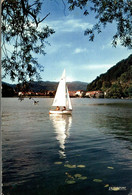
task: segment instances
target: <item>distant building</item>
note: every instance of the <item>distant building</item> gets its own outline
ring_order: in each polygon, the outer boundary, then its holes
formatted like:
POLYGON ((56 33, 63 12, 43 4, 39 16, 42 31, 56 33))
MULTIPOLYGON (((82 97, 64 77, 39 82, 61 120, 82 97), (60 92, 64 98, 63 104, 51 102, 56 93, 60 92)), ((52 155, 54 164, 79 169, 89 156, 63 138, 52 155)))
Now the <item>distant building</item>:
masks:
POLYGON ((47 96, 54 96, 56 92, 54 91, 47 91, 47 96))
POLYGON ((45 96, 47 94, 40 92, 38 92, 37 91, 36 96, 45 96))
POLYGON ((37 94, 35 92, 29 91, 30 92, 25 92, 25 96, 35 96, 37 94))
POLYGON ((18 96, 23 96, 24 94, 24 92, 18 92, 18 96))
POLYGON ((107 94, 107 92, 104 92, 104 96, 108 95, 107 94))
POLYGON ((84 91, 83 90, 80 90, 76 91, 75 95, 79 97, 82 97, 84 95, 84 91))
POLYGON ((75 97, 76 95, 76 91, 69 91, 69 96, 71 97, 75 97))
POLYGON ((89 91, 85 93, 85 96, 91 98, 103 98, 104 97, 104 93, 101 91, 89 91))
POLYGON ((34 92, 30 91, 28 92, 18 92, 18 96, 32 96, 30 95, 34 96, 36 94, 34 92))

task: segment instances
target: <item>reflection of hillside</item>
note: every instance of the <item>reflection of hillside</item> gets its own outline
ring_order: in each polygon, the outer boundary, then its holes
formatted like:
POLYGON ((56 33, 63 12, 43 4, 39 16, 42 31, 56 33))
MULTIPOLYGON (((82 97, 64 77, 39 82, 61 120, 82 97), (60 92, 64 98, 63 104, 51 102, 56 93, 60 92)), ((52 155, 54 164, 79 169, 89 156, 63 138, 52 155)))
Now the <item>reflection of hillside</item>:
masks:
POLYGON ((60 157, 64 157, 66 156, 65 153, 65 144, 66 138, 70 137, 69 136, 69 130, 71 126, 72 122, 72 116, 66 115, 62 116, 64 115, 57 115, 59 116, 51 115, 50 114, 50 119, 52 120, 54 128, 56 134, 56 138, 59 142, 60 146, 59 154, 60 152, 60 157))
POLYGON ((112 104, 110 105, 106 104, 104 108, 103 105, 99 111, 96 116, 92 117, 93 123, 97 125, 101 130, 105 134, 110 134, 119 139, 130 141, 132 142, 132 128, 131 111, 131 105, 129 104, 112 104))
POLYGON ((130 119, 131 118, 122 118, 118 117, 114 118, 112 117, 108 117, 106 121, 105 120, 106 124, 107 128, 108 126, 108 130, 106 131, 105 132, 109 134, 113 134, 116 138, 124 140, 131 141, 132 143, 132 133, 131 128, 132 130, 132 125, 130 119))

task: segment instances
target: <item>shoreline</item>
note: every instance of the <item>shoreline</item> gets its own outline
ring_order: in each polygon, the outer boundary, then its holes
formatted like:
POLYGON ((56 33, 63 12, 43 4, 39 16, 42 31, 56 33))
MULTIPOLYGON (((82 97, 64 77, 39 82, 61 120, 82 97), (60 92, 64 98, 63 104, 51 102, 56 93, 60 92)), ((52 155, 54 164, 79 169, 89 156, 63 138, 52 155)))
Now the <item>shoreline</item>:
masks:
MULTIPOLYGON (((33 98, 54 98, 54 96, 24 96, 20 97, 18 96, 15 96, 11 97, 0 97, 3 98, 19 98, 17 99, 22 98, 30 98, 28 99, 33 98)), ((130 97, 122 98, 124 97, 120 98, 104 98, 106 97, 102 98, 94 98, 90 97, 92 98, 86 97, 71 97, 69 98, 74 98, 83 99, 81 98, 86 99, 120 99, 125 100, 123 99, 128 100, 132 100, 132 97, 130 97)))

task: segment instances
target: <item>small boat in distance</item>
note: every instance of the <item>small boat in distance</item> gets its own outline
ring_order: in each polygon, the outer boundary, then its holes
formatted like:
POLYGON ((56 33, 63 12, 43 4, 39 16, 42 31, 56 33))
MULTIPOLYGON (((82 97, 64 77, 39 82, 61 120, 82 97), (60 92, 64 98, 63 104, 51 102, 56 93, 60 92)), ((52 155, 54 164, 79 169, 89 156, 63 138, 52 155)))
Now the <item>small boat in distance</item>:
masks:
POLYGON ((69 95, 68 88, 66 84, 66 78, 65 71, 64 69, 62 76, 58 85, 58 86, 54 100, 52 106, 57 108, 53 109, 52 108, 49 112, 49 114, 72 114, 72 108, 71 101, 69 95))

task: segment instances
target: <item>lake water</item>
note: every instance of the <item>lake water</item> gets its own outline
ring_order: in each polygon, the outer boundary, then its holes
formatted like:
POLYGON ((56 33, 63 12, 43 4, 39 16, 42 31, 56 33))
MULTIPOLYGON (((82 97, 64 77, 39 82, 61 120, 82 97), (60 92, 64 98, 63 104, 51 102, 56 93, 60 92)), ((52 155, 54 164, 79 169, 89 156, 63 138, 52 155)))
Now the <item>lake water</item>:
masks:
POLYGON ((73 111, 72 116, 49 116, 49 110, 53 100, 52 98, 39 98, 39 105, 33 105, 33 101, 26 98, 21 102, 16 98, 2 98, 2 112, 3 166, 3 191, 4 195, 75 195, 118 194, 128 195, 132 194, 132 100, 92 99, 86 99, 80 98, 72 99, 73 111))

